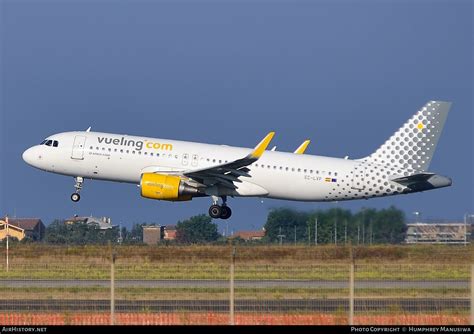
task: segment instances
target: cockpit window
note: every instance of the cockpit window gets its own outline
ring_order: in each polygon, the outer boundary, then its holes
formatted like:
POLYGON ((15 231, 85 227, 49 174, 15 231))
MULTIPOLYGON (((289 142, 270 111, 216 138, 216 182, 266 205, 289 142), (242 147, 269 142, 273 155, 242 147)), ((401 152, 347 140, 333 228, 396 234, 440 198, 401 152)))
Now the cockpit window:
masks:
POLYGON ((45 145, 50 146, 57 147, 59 146, 59 142, 56 140, 45 140, 39 145, 45 145))

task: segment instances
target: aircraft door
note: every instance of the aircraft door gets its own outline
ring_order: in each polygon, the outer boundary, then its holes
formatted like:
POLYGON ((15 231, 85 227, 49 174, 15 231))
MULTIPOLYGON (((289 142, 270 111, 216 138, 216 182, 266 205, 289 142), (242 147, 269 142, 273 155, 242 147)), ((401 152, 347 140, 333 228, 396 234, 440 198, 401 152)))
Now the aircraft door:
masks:
POLYGON ((76 136, 74 140, 74 144, 73 145, 71 158, 73 159, 82 160, 84 159, 84 150, 86 138, 85 136, 76 136))
POLYGON ((365 189, 365 173, 367 166, 363 163, 362 163, 358 165, 353 169, 352 188, 354 189, 361 190, 365 189))

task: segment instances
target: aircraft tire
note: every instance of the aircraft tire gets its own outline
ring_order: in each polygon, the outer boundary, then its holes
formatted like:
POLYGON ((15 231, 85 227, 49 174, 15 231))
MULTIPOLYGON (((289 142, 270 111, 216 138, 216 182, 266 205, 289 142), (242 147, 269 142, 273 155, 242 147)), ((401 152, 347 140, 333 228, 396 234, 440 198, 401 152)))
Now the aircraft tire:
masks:
POLYGON ((226 219, 230 218, 232 214, 232 210, 227 206, 222 206, 221 209, 221 213, 220 218, 222 219, 226 219))
POLYGON ((220 206, 218 205, 211 205, 209 209, 209 215, 213 218, 218 219, 216 218, 221 218, 222 210, 220 206))
POLYGON ((77 193, 73 193, 71 196, 71 200, 74 202, 78 202, 80 199, 80 195, 77 193))

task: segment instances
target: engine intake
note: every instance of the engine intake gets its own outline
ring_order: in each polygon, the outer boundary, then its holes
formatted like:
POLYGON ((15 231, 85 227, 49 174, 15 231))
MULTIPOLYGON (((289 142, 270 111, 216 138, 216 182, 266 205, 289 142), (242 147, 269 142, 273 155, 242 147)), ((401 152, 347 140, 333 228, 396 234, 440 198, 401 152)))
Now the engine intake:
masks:
POLYGON ((187 201, 192 199, 192 197, 199 195, 199 190, 186 184, 181 177, 177 176, 151 173, 143 173, 141 179, 140 185, 141 189, 141 196, 146 198, 171 201, 187 201))

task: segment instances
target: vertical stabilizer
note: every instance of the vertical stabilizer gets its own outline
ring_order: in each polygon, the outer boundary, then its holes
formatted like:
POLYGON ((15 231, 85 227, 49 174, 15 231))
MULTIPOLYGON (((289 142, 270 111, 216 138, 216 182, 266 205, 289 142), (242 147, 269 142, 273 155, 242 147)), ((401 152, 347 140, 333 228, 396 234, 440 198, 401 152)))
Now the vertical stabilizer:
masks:
POLYGON ((405 168, 420 171, 424 171, 428 170, 430 164, 449 111, 451 106, 451 102, 434 101, 430 101, 413 116, 379 148, 372 154, 363 160, 378 164, 405 168))

